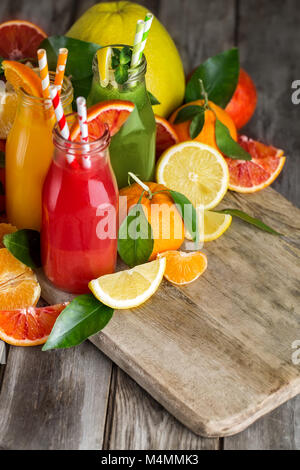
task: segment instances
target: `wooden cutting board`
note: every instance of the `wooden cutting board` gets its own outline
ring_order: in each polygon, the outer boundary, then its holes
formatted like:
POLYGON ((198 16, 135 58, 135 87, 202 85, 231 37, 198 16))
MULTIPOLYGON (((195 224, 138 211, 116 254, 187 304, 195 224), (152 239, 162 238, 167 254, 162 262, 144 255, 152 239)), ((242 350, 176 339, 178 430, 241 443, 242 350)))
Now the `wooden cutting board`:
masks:
MULTIPOLYGON (((275 191, 269 188, 260 193, 248 195, 229 194, 223 207, 237 207, 261 219, 286 236, 279 238, 260 231, 238 220, 234 220, 231 227, 222 238, 212 243, 207 243, 204 250, 208 257, 208 268, 205 274, 195 282, 185 287, 176 287, 165 281, 155 295, 140 308, 129 311, 116 311, 113 318, 103 331, 91 338, 92 342, 123 369, 171 413, 194 432, 203 436, 225 436, 240 432, 256 420, 300 392, 300 366, 292 362, 293 343, 300 338, 300 307, 299 303, 300 255, 300 211, 275 191)), ((40 274, 43 298, 50 303, 57 303, 69 299, 70 295, 57 290, 40 274)))

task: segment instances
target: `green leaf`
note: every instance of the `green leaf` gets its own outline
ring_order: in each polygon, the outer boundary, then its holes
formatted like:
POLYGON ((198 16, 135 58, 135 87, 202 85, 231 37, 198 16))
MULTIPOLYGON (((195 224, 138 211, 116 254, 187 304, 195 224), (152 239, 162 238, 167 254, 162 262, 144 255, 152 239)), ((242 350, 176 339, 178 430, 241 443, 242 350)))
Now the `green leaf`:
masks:
POLYGON ((173 200, 183 219, 186 228, 189 233, 193 238, 194 242, 198 243, 199 239, 198 219, 195 207, 193 205, 187 197, 181 193, 173 190, 168 190, 173 200))
POLYGON ((260 220, 252 217, 246 213, 240 210, 227 208, 227 209, 217 211, 213 211, 219 213, 228 214, 232 216, 237 217, 246 222, 256 227, 261 230, 277 236, 282 236, 282 234, 281 234, 270 227, 260 220))
POLYGON ((2 182, 0 180, 0 196, 4 196, 5 194, 5 190, 2 182))
POLYGON ((154 245, 152 229, 144 213, 142 205, 138 203, 131 208, 127 216, 121 225, 119 230, 118 241, 118 251, 121 258, 128 266, 132 267, 147 262, 153 250, 153 243, 154 245))
POLYGON ((202 112, 194 117, 191 122, 189 128, 189 133, 191 138, 194 139, 200 134, 204 125, 205 119, 205 113, 203 109, 203 112, 202 112))
POLYGON ((127 65, 120 65, 116 68, 115 73, 115 79, 118 84, 124 84, 128 79, 128 74, 129 66, 127 65))
POLYGON ((130 47, 128 46, 124 46, 121 50, 119 60, 120 60, 120 64, 123 65, 129 64, 131 62, 132 52, 130 47))
POLYGON ((232 96, 237 86, 239 74, 239 53, 237 48, 232 48, 207 60, 196 69, 186 87, 185 101, 188 102, 203 98, 199 85, 199 79, 202 79, 206 91, 208 95, 208 99, 212 101, 223 108, 225 108, 232 96))
POLYGON ((76 100, 77 97, 82 96, 86 98, 87 98, 90 92, 92 83, 93 76, 91 75, 88 77, 84 78, 80 80, 72 80, 72 84, 74 92, 74 95, 73 108, 76 112, 77 109, 76 100))
POLYGON ((92 335, 94 335, 105 327, 111 319, 114 311, 109 307, 103 304, 99 301, 91 294, 86 294, 77 297, 64 309, 57 319, 47 341, 42 349, 44 351, 61 348, 67 348, 78 345, 92 335))
POLYGON ((146 91, 148 91, 148 95, 150 100, 151 105, 153 106, 161 104, 157 98, 148 90, 146 91))
POLYGON ((176 124, 178 124, 192 119, 196 116, 203 113, 205 109, 201 106, 197 105, 191 105, 183 108, 179 111, 174 122, 176 124))
POLYGON ((28 229, 23 229, 16 232, 10 234, 6 234, 3 239, 4 246, 13 254, 13 256, 23 263, 31 268, 37 268, 41 266, 40 251, 40 236, 39 232, 34 230, 28 229))
POLYGON ((218 147, 221 151, 223 153, 228 157, 233 159, 246 160, 250 160, 252 159, 251 155, 247 152, 236 142, 232 138, 227 127, 220 121, 216 119, 215 129, 216 137, 216 142, 218 147))
POLYGON ((0 168, 5 168, 5 153, 4 151, 0 151, 0 168))

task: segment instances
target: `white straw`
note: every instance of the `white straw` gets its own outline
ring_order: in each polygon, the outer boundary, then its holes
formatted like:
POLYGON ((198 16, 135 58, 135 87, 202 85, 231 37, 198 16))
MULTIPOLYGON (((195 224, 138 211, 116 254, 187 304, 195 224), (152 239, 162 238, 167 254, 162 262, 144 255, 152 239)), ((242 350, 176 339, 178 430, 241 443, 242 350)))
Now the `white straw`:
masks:
POLYGON ((132 68, 138 65, 140 61, 141 55, 140 50, 141 52, 141 47, 143 38, 144 30, 144 21, 142 20, 138 20, 137 23, 136 27, 136 31, 134 40, 132 56, 131 62, 131 66, 132 68))
MULTIPOLYGON (((84 97, 78 97, 76 100, 78 116, 80 131, 81 142, 86 143, 87 143, 89 139, 88 134, 87 113, 87 110, 86 101, 84 97)), ((82 155, 82 164, 84 168, 90 168, 91 166, 91 161, 89 156, 87 155, 82 155)), ((89 147, 87 144, 86 149, 87 153, 89 151, 89 147)))

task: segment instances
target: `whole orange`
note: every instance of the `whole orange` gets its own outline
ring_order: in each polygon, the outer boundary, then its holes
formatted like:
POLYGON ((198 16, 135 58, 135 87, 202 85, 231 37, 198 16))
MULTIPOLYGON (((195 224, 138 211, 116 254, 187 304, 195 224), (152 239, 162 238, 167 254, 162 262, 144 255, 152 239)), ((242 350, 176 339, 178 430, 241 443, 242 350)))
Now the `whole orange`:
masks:
POLYGON ((191 139, 189 131, 191 120, 186 121, 178 124, 174 123, 177 115, 180 110, 188 106, 195 105, 203 106, 204 102, 203 100, 195 100, 197 101, 190 102, 182 106, 175 111, 174 111, 169 120, 178 136, 180 142, 195 140, 208 145, 218 150, 215 134, 215 128, 216 116, 228 129, 232 138, 236 141, 237 139, 237 133, 235 125, 230 116, 220 107, 210 101, 208 103, 212 110, 205 110, 205 118, 204 125, 201 131, 195 139, 191 139))
POLYGON ((239 80, 235 91, 230 101, 225 108, 226 112, 230 115, 233 120, 235 124, 237 129, 239 129, 249 122, 255 110, 257 101, 257 95, 256 88, 253 81, 249 75, 242 69, 240 69, 239 80))
MULTIPOLYGON (((166 251, 179 249, 185 238, 184 231, 184 224, 181 216, 168 192, 162 192, 156 193, 157 191, 165 191, 167 188, 163 185, 152 182, 145 182, 153 194, 152 198, 148 193, 143 194, 141 201, 145 215, 152 228, 154 243, 153 249, 149 261, 155 259, 157 254, 166 251)), ((129 211, 131 207, 137 204, 142 193, 143 189, 137 182, 120 190, 120 207, 121 221, 129 211)))

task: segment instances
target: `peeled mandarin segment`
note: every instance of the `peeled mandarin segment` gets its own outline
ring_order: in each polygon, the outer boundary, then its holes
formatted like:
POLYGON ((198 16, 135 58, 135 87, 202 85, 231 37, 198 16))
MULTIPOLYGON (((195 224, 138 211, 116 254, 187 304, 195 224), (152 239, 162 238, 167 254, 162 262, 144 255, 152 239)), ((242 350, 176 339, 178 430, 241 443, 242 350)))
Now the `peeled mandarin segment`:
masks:
POLYGON ((184 194, 192 203, 196 208, 199 204, 205 209, 210 209, 216 206, 223 198, 227 191, 229 178, 228 168, 224 159, 220 153, 211 147, 197 142, 190 141, 175 145, 164 153, 159 161, 157 169, 157 181, 171 189, 178 191, 184 194))
POLYGON ((198 252, 191 252, 171 251, 166 252, 158 255, 159 259, 166 258, 166 267, 164 277, 173 284, 180 285, 188 284, 198 279, 201 274, 206 270, 207 266, 207 259, 204 253, 198 252))
POLYGON ((2 68, 3 66, 5 76, 7 80, 14 88, 16 91, 20 88, 24 89, 30 95, 38 97, 42 97, 42 89, 41 80, 35 72, 29 67, 25 65, 15 61, 8 61, 6 60, 2 62, 2 68))
POLYGON ((3 239, 4 235, 16 232, 17 230, 18 229, 14 226, 10 224, 4 223, 0 223, 0 248, 4 248, 3 239))
POLYGON ((0 311, 0 338, 10 344, 20 346, 32 346, 45 343, 50 333, 57 318, 67 304, 60 304, 52 306, 37 308, 32 307, 13 310, 0 311))
POLYGON ((165 259, 159 259, 136 267, 129 270, 103 276, 89 283, 89 287, 98 300, 112 308, 121 309, 127 309, 136 307, 140 305, 150 298, 157 290, 162 280, 165 269, 166 263, 165 259))

